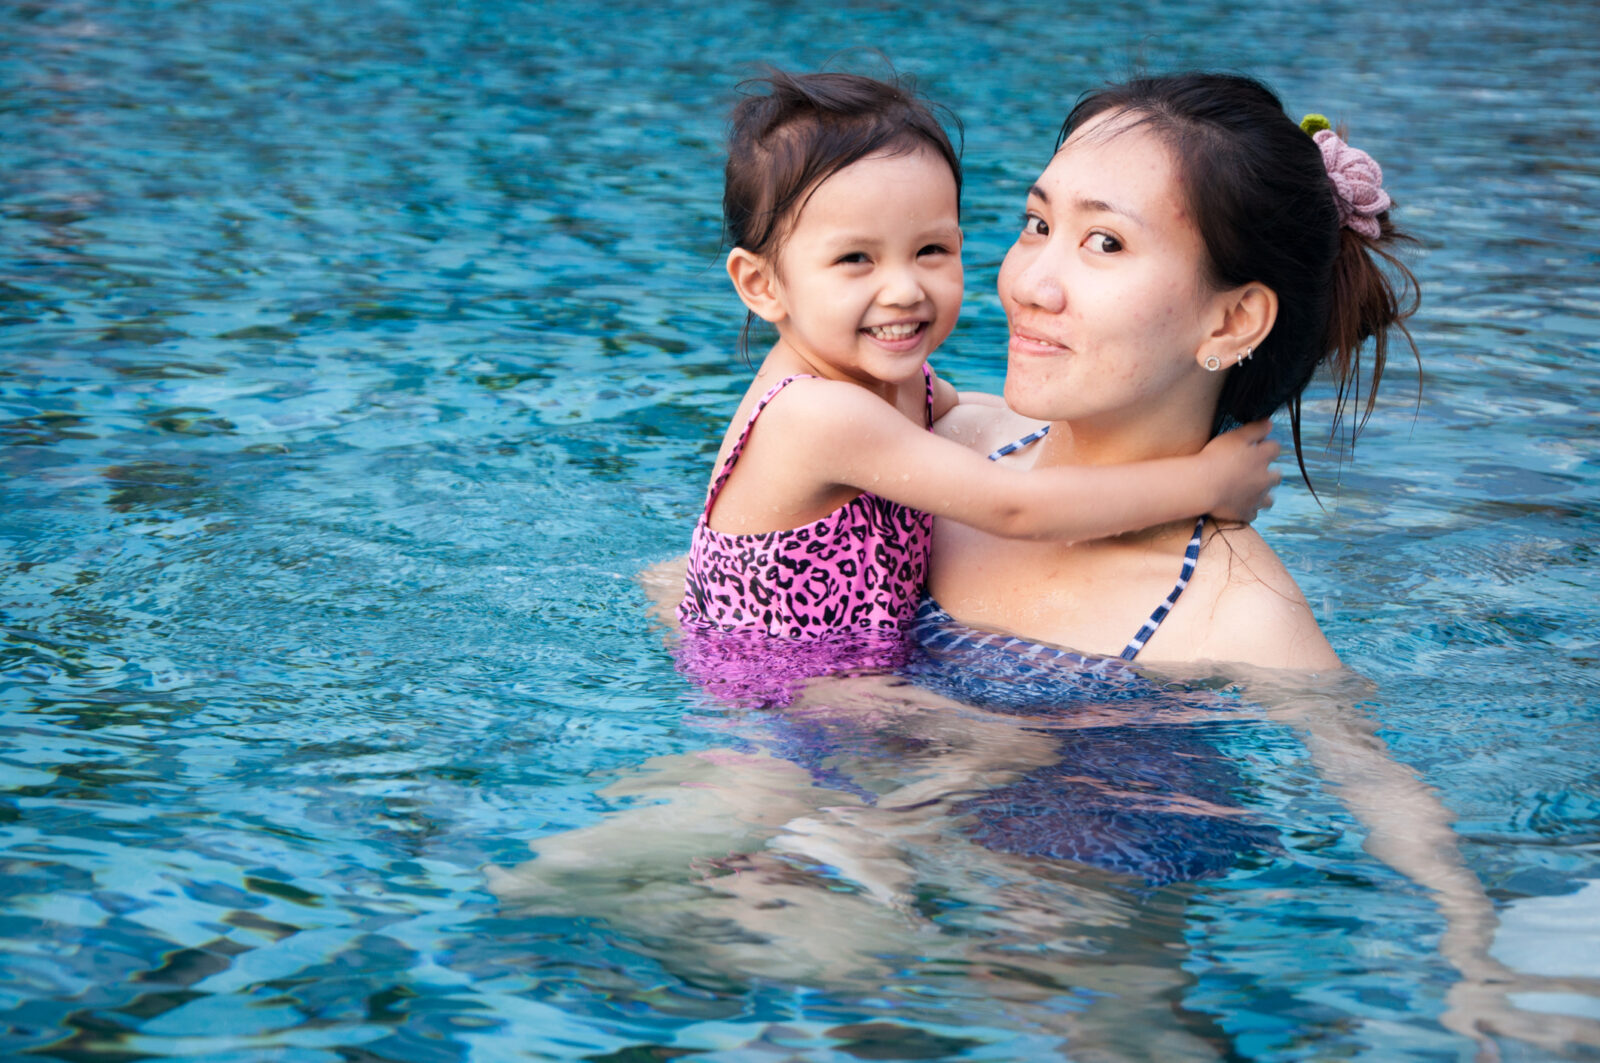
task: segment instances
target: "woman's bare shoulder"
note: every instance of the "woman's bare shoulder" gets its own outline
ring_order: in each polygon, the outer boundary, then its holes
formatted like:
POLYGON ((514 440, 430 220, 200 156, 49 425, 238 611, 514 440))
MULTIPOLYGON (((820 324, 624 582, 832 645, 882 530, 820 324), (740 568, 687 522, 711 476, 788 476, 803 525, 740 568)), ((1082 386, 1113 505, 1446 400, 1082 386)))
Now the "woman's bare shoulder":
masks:
POLYGON ((1228 650, 1214 654, 1216 659, 1238 661, 1263 667, 1307 671, 1323 671, 1341 668, 1340 660, 1323 634, 1304 594, 1273 548, 1251 526, 1220 528, 1207 543, 1200 562, 1209 570, 1207 582, 1212 602, 1209 628, 1228 650))
POLYGON ((961 392, 960 401, 939 418, 934 427, 936 434, 983 452, 991 451, 1040 427, 1041 423, 1021 416, 1009 409, 999 397, 982 393, 961 392))

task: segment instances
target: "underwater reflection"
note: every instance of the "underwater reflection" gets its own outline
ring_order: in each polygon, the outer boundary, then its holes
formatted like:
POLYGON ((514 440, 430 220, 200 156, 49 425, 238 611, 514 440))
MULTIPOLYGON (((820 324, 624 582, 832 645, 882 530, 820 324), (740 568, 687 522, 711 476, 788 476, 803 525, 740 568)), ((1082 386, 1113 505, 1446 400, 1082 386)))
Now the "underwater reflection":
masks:
POLYGON ((1227 705, 1166 698, 1072 713, 1069 718, 982 712, 882 675, 815 680, 795 706, 730 723, 727 747, 654 760, 600 792, 624 808, 592 827, 539 839, 537 858, 511 869, 489 869, 491 889, 516 910, 602 919, 681 977, 703 982, 765 980, 813 987, 835 998, 892 1002, 896 1016, 934 1023, 1001 1023, 1069 1041, 1079 1059, 1218 1059, 1228 1055, 1213 1019, 1180 1004, 1194 977, 1185 970, 1188 879, 1218 874, 1259 847, 1274 848, 1275 831, 1252 823, 1232 795, 1244 782, 1208 742, 1243 734, 1227 705), (1219 853, 1187 842, 1220 832, 1230 849, 1208 866, 1163 859, 1187 851, 1219 853))

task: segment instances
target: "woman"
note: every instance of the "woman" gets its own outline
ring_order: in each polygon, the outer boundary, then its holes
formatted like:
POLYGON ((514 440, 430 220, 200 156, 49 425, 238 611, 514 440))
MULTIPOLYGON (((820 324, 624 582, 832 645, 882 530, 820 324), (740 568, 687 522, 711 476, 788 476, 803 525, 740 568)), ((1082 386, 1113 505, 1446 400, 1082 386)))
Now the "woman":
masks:
MULTIPOLYGON (((939 431, 1017 467, 1120 462, 1193 453, 1219 430, 1288 407, 1297 457, 1300 453, 1300 398, 1317 367, 1327 364, 1339 385, 1334 424, 1366 382, 1365 417, 1382 374, 1389 335, 1416 308, 1415 279, 1388 251, 1399 240, 1377 163, 1348 145, 1317 115, 1293 124, 1272 91, 1243 76, 1186 74, 1130 81, 1084 97, 1066 118, 1054 157, 1030 190, 1023 228, 1000 270, 999 291, 1011 333, 1004 405, 965 401, 940 422, 939 431)), ((1077 685, 1086 699, 1125 689, 1135 657, 1144 670, 1194 676, 1201 662, 1221 663, 1234 681, 1247 677, 1274 719, 1296 724, 1320 772, 1367 830, 1366 850, 1433 893, 1447 924, 1439 952, 1461 972, 1446 1024, 1476 1036, 1486 1029, 1552 1044, 1600 1040, 1600 1027, 1580 1020, 1530 1015, 1510 1006, 1508 993, 1544 982, 1509 970, 1488 956, 1497 920, 1480 883, 1461 859, 1449 813, 1411 771, 1389 758, 1372 722, 1337 694, 1340 664, 1292 577, 1255 529, 1199 520, 1076 545, 1003 539, 948 521, 937 521, 927 593, 913 630, 927 653, 911 669, 920 684, 974 704, 1031 712, 1077 685)), ((1020 778, 960 804, 986 847, 1023 856, 1065 856, 1151 875, 1177 867, 1209 874, 1205 850, 1252 844, 1227 807, 1183 807, 1169 795, 1154 814, 1139 808, 1134 841, 1129 843, 1130 798, 1153 778, 1193 775, 1192 748, 1165 748, 1155 729, 1112 727, 1096 743, 1064 744, 1062 762, 1022 770, 1020 778)))
MULTIPOLYGON (((1218 429, 1289 406, 1298 456, 1300 396, 1318 365, 1329 361, 1340 382, 1341 406, 1368 376, 1368 409, 1383 368, 1387 336, 1409 314, 1378 261, 1391 262, 1405 287, 1415 283, 1385 250, 1397 240, 1377 165, 1326 129, 1312 136, 1291 122, 1270 90, 1246 78, 1199 74, 1137 80, 1088 96, 1069 114, 1057 152, 1029 194, 1025 224, 1000 271, 999 290, 1011 331, 1004 406, 965 402, 941 423, 941 431, 987 453, 1025 437, 1044 420, 1048 433, 996 459, 1018 467, 1106 463, 1196 452, 1218 429), (1362 365, 1361 343, 1371 337, 1371 367, 1362 365)), ((1339 663, 1292 579, 1253 528, 1203 525, 1194 575, 1173 589, 1194 521, 1092 543, 1064 544, 999 539, 946 521, 939 526, 928 592, 956 620, 1090 653, 1168 663, 1207 660, 1310 671, 1333 670, 1339 663), (1132 645, 1147 614, 1171 592, 1184 597, 1132 645)))

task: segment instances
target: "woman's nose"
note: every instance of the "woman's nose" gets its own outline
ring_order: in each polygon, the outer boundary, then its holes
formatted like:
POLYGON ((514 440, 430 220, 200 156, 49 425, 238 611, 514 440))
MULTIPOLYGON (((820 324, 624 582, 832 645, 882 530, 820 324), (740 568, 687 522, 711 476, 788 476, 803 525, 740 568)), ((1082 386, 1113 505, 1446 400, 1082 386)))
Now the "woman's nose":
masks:
POLYGON ((1010 297, 1019 304, 1031 306, 1050 313, 1061 312, 1065 307, 1065 289, 1061 272, 1051 254, 1040 252, 1021 254, 1014 248, 1007 264, 1016 268, 1006 270, 1010 297))

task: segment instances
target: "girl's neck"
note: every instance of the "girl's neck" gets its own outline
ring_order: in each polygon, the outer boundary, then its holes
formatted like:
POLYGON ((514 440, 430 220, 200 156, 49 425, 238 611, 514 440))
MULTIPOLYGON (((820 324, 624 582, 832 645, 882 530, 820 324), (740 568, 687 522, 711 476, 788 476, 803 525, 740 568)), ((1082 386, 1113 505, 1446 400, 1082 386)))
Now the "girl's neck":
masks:
POLYGON ((854 384, 894 404, 895 398, 903 384, 881 380, 874 377, 845 373, 836 366, 808 354, 781 337, 764 360, 763 369, 770 367, 778 377, 802 374, 854 384))

